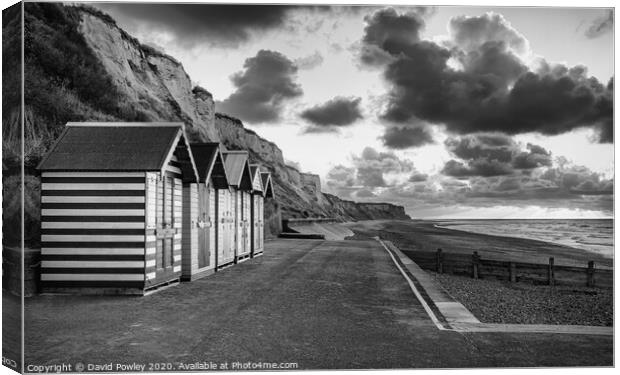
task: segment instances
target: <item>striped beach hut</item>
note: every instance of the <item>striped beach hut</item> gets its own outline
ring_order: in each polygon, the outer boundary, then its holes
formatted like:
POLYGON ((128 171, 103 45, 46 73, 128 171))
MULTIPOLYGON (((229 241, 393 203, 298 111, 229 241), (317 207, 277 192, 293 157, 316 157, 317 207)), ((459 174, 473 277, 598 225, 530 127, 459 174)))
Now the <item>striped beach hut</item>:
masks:
POLYGON ((193 143, 190 148, 198 171, 199 183, 186 184, 183 189, 184 205, 191 207, 184 211, 183 253, 182 274, 183 280, 192 280, 209 275, 214 272, 217 261, 217 245, 218 211, 219 211, 217 195, 219 190, 228 190, 229 186, 223 159, 219 143, 193 143))
POLYGON ((235 215, 235 231, 234 235, 235 249, 234 261, 238 262, 249 258, 251 253, 251 235, 250 220, 251 206, 252 178, 248 161, 248 153, 245 151, 224 151, 225 163, 229 180, 231 194, 234 202, 233 204, 235 215))
POLYGON ((255 177, 254 184, 260 183, 261 189, 260 193, 254 194, 252 198, 252 207, 251 211, 252 223, 252 256, 258 256, 262 254, 264 250, 264 201, 265 197, 273 198, 273 190, 270 173, 266 172, 261 172, 257 168, 257 172, 255 177))
POLYGON ((182 189, 185 184, 197 183, 198 175, 187 141, 182 123, 68 123, 62 134, 38 167, 41 173, 41 278, 43 291, 106 294, 142 294, 157 287, 178 281, 181 275, 183 215, 182 189))

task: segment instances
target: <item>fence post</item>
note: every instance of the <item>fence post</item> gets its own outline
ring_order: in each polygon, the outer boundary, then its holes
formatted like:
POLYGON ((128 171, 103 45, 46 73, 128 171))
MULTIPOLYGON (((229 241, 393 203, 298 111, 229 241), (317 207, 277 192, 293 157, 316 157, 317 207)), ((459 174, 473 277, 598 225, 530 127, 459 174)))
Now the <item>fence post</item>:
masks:
POLYGON ((440 248, 438 248, 436 254, 436 269, 437 273, 442 274, 443 272, 443 256, 442 249, 440 248))
POLYGON ((472 257, 473 273, 473 277, 474 279, 478 279, 479 277, 479 266, 480 258, 477 252, 478 251, 474 251, 472 257))
POLYGON ((513 262, 509 262, 509 280, 511 283, 515 283, 516 281, 516 264, 513 262))
POLYGON ((587 284, 585 284, 589 287, 594 287, 595 285, 594 273, 595 273, 594 263, 593 261, 589 261, 588 263, 587 274, 587 284))
POLYGON ((549 261, 547 276, 547 279, 548 285, 552 286, 555 284, 554 275, 554 258, 550 256, 549 261))

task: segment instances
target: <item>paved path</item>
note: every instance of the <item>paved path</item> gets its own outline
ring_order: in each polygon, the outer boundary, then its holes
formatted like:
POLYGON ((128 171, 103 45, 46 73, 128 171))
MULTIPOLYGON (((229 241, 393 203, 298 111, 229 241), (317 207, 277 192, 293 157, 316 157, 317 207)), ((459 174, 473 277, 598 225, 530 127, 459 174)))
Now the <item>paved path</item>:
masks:
POLYGON ((145 297, 107 297, 39 296, 26 301, 26 364, 137 362, 183 362, 210 361, 297 362, 301 369, 374 368, 527 366, 613 365, 612 337, 518 333, 462 333, 438 330, 415 297, 385 250, 375 241, 278 240, 267 243, 265 255, 224 270, 201 280, 176 286, 145 297))

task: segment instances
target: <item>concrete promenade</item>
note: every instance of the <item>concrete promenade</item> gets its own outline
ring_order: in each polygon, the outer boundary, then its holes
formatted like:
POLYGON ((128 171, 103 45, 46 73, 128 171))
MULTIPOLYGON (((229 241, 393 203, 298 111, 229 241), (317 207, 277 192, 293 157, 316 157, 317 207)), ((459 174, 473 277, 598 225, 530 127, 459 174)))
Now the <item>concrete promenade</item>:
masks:
POLYGON ((181 284, 144 297, 37 296, 26 300, 25 365, 70 363, 99 364, 170 362, 171 370, 182 370, 180 364, 251 362, 296 363, 299 369, 420 368, 574 366, 611 366, 613 362, 613 337, 604 335, 504 332, 462 332, 438 329, 383 246, 377 241, 274 240, 266 243, 265 255, 224 270, 201 280, 181 284))

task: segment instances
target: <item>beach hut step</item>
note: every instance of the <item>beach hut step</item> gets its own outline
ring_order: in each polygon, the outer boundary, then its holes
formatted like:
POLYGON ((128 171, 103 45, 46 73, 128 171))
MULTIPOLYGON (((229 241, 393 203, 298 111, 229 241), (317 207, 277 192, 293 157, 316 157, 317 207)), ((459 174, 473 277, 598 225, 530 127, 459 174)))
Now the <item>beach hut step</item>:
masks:
POLYGON ((249 253, 247 254, 238 256, 236 259, 238 263, 245 261, 249 259, 250 259, 250 255, 249 253))

